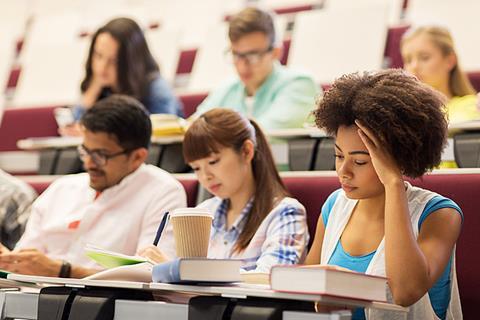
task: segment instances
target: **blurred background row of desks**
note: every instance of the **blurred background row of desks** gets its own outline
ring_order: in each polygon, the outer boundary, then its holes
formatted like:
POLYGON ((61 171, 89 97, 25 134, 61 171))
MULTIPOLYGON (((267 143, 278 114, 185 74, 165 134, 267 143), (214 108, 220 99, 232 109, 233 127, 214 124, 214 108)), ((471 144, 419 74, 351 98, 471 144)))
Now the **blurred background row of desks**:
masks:
MULTIPOLYGON (((268 131, 267 135, 270 140, 275 159, 279 169, 297 171, 320 170, 334 170, 334 143, 332 138, 327 136, 325 132, 315 128, 301 128, 299 129, 287 129, 268 131)), ((40 152, 39 174, 66 174, 81 171, 81 164, 77 155, 76 148, 82 141, 82 137, 46 137, 44 138, 32 138, 22 139, 17 142, 18 148, 22 150, 40 152)), ((455 160, 460 167, 480 167, 480 120, 455 124, 450 126, 450 137, 443 156, 443 160, 455 160)), ((152 136, 149 158, 147 162, 161 167, 170 172, 175 173, 188 172, 188 167, 184 162, 182 151, 183 135, 176 135, 172 136, 152 136)))

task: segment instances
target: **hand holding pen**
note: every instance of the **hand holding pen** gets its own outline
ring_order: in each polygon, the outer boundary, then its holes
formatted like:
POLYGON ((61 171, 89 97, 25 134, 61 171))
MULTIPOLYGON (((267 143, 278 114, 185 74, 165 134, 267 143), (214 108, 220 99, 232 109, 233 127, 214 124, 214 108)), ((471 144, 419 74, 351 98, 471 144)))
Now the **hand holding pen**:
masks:
POLYGON ((169 212, 166 212, 163 217, 159 226, 157 230, 155 238, 152 245, 149 246, 140 250, 137 254, 148 259, 151 262, 155 264, 156 263, 167 262, 165 261, 171 260, 167 256, 163 254, 157 246, 160 240, 162 234, 168 222, 169 212))

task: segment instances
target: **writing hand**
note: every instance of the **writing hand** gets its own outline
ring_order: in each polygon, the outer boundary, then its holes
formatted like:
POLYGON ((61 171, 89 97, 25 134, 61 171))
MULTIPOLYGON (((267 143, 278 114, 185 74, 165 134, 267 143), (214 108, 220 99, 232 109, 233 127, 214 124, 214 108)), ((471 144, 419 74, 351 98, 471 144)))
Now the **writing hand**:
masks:
POLYGON ((165 254, 163 254, 159 248, 153 245, 151 245, 138 251, 137 255, 139 255, 146 258, 152 262, 155 263, 161 263, 170 260, 165 254))

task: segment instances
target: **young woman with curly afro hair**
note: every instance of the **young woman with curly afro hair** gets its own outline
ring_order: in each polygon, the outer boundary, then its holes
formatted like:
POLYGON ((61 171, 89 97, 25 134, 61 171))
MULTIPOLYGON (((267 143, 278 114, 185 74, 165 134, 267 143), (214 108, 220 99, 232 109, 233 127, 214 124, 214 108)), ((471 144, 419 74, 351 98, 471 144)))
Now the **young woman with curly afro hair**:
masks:
MULTIPOLYGON (((405 306, 410 306, 408 319, 448 319, 461 317, 461 312, 454 268, 454 247, 460 232, 463 217, 460 208, 453 201, 433 192, 415 187, 404 180, 404 176, 415 178, 419 177, 439 164, 447 133, 444 101, 438 93, 401 70, 387 70, 373 73, 359 73, 343 76, 334 83, 332 87, 317 103, 317 108, 314 112, 317 125, 335 137, 336 169, 342 188, 332 193, 323 206, 312 247, 306 260, 307 264, 331 264, 374 275, 386 276, 388 280, 387 296, 389 301, 405 306)), ((394 314, 367 308, 354 310, 353 319, 396 319, 394 314)))

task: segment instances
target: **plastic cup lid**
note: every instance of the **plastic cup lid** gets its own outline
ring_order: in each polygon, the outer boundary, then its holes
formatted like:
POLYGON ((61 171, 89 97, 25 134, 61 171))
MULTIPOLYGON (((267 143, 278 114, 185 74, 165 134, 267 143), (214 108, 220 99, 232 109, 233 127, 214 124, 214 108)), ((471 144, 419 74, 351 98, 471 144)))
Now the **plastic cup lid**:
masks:
POLYGON ((213 216, 207 209, 203 208, 179 208, 174 210, 170 213, 171 218, 172 217, 189 216, 207 216, 213 218, 213 216))

